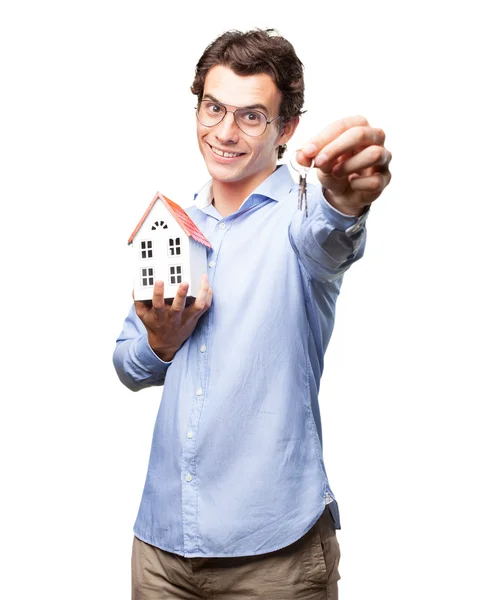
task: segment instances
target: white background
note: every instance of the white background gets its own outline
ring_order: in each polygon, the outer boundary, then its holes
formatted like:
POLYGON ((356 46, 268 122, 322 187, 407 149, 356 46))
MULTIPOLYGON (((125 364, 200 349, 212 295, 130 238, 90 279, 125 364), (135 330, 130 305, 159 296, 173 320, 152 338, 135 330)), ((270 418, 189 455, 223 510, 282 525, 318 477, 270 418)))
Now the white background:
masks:
POLYGON ((275 27, 292 42, 306 67, 306 113, 291 146, 298 146, 337 118, 360 113, 387 132, 386 146, 393 152, 393 180, 373 209, 368 223, 369 239, 366 256, 347 274, 337 308, 337 324, 327 356, 321 395, 326 466, 342 514, 340 599, 479 599, 477 576, 478 503, 477 388, 477 136, 477 35, 470 2, 315 2, 291 3, 115 1, 75 2, 4 2, 0 11, 1 100, 1 202, 2 318, 1 457, 2 461, 1 532, 2 598, 27 599, 129 599, 132 529, 144 482, 153 426, 160 397, 158 388, 134 394, 120 384, 110 362, 114 344, 131 301, 127 240, 157 189, 186 207, 207 177, 195 140, 194 98, 189 91, 196 63, 205 46, 224 30, 275 27))

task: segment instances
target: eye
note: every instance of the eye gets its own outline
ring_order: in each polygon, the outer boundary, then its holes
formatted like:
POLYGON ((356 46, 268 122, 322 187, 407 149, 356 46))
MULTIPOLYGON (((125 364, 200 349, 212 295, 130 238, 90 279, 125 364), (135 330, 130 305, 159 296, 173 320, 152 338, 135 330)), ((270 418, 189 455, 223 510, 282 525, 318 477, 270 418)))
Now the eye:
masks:
POLYGON ((239 111, 239 117, 242 123, 250 127, 262 126, 266 118, 261 112, 253 110, 247 109, 243 109, 245 110, 239 111))
POLYGON ((204 106, 208 113, 215 115, 221 114, 223 112, 223 108, 221 104, 210 102, 206 102, 205 101, 204 106))

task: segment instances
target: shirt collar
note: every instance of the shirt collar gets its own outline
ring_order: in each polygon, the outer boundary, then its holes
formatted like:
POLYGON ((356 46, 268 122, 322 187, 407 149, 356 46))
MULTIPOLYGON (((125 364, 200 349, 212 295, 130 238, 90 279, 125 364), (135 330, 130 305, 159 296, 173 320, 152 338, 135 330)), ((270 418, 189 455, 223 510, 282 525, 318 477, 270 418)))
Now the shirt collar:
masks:
MULTIPOLYGON (((278 166, 272 174, 268 177, 254 190, 250 196, 255 195, 263 196, 276 201, 280 201, 285 198, 295 185, 287 164, 283 164, 278 166)), ((202 210, 208 207, 212 203, 213 197, 212 180, 209 180, 194 196, 194 200, 197 207, 202 210)))

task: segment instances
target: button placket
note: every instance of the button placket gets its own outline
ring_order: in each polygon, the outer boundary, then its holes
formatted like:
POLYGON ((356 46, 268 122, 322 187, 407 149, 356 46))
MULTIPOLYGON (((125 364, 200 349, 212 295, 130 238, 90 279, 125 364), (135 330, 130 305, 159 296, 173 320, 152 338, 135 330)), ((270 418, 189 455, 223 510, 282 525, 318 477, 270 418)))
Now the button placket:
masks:
POLYGON ((215 274, 215 268, 217 265, 218 258, 221 246, 224 238, 231 225, 232 221, 227 222, 222 221, 217 223, 213 231, 210 235, 210 240, 214 248, 211 252, 210 250, 207 264, 209 273, 210 283, 212 284, 214 280, 215 274))
POLYGON ((195 435, 198 425, 199 417, 202 409, 204 389, 199 385, 194 391, 193 401, 186 434, 186 439, 183 446, 182 461, 182 496, 184 539, 184 547, 187 552, 192 552, 196 549, 197 529, 198 528, 196 511, 194 508, 197 503, 198 489, 197 491, 196 460, 195 435))
MULTIPOLYGON (((207 391, 206 370, 208 362, 208 348, 209 322, 210 316, 208 312, 201 325, 202 330, 197 331, 198 370, 194 383, 195 387, 192 391, 192 400, 188 423, 183 445, 181 474, 182 482, 182 494, 184 546, 186 552, 192 552, 196 551, 198 525, 196 512, 193 508, 197 506, 198 498, 198 483, 196 445, 200 416, 203 410, 207 391)), ((218 223, 213 234, 208 237, 214 248, 208 252, 207 266, 211 287, 213 285, 219 253, 223 239, 229 228, 227 223, 218 223)))

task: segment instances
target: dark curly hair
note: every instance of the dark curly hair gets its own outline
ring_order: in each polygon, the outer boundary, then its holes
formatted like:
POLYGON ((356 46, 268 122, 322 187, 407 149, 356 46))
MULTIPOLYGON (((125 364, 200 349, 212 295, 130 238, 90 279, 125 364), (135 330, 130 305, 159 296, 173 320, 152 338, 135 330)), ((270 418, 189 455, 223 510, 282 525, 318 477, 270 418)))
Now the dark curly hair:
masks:
MULTIPOLYGON (((202 100, 206 75, 212 67, 220 65, 230 68, 238 75, 242 76, 266 73, 271 77, 281 93, 280 116, 280 128, 289 120, 302 114, 302 108, 304 101, 304 86, 303 65, 297 56, 292 44, 283 37, 274 29, 255 29, 244 33, 237 30, 231 30, 224 33, 207 46, 196 66, 195 77, 190 91, 197 96, 198 102, 202 100)), ((282 157, 286 149, 286 145, 278 147, 278 160, 282 157)))

